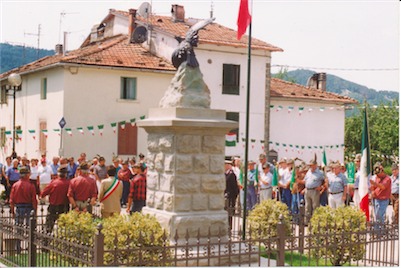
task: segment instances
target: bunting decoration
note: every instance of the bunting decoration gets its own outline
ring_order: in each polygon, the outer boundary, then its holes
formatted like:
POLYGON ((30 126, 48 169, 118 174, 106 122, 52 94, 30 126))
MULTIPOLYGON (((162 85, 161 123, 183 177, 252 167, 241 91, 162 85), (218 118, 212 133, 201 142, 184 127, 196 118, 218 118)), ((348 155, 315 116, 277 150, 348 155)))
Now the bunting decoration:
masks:
POLYGON ((136 123, 136 119, 134 118, 132 119, 130 119, 131 126, 134 127, 136 123))
POLYGON ((34 140, 36 139, 35 130, 28 130, 29 134, 31 135, 34 140))
POLYGON ((140 120, 144 120, 145 119, 145 115, 141 116, 140 115, 140 120))
POLYGON ((73 129, 69 128, 64 129, 66 130, 67 133, 71 138, 72 134, 72 130, 73 129))
POLYGON ((6 138, 12 140, 13 139, 12 134, 12 132, 10 131, 5 131, 6 138))
POLYGON ((20 130, 16 130, 17 138, 18 139, 21 141, 22 139, 22 132, 24 131, 20 130))
POLYGON ((40 131, 44 134, 45 138, 48 138, 48 131, 46 130, 42 130, 40 131))
POLYGON ((103 136, 104 126, 105 125, 98 125, 98 129, 100 136, 103 136))
POLYGON ((87 127, 90 132, 93 136, 95 135, 94 128, 93 126, 89 126, 87 127))
POLYGON ((116 133, 117 127, 117 123, 111 123, 111 127, 112 127, 114 133, 116 133))
POLYGON ((301 115, 304 109, 304 107, 299 107, 298 110, 298 114, 301 115))
POLYGON ((119 124, 122 130, 125 130, 126 121, 120 121, 119 124))
POLYGON ((58 134, 58 136, 62 136, 61 135, 60 129, 53 129, 54 132, 58 134))
POLYGON ((84 132, 82 127, 77 127, 77 129, 83 136, 84 134, 84 132))

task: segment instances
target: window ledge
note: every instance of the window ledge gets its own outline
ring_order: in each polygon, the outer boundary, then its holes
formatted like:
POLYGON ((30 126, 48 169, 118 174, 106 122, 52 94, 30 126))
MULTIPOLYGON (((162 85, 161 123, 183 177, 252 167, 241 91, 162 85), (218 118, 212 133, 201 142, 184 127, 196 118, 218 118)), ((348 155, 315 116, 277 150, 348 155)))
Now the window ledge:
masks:
POLYGON ((116 99, 116 102, 121 103, 139 103, 139 101, 135 99, 136 100, 126 99, 116 99))

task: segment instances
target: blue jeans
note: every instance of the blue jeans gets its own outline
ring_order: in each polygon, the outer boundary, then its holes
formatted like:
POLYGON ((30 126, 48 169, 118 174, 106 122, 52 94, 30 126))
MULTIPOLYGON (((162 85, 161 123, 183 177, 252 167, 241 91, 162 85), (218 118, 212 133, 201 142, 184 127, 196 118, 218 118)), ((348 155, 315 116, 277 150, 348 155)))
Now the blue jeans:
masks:
POLYGON ((323 192, 320 196, 320 205, 323 206, 327 206, 328 204, 328 194, 327 190, 323 192))
POLYGON ((292 214, 298 214, 299 212, 299 208, 301 200, 305 199, 304 198, 304 196, 302 194, 298 193, 294 194, 292 194, 291 210, 292 214))
MULTIPOLYGON (((16 205, 15 221, 16 225, 24 225, 29 226, 30 222, 30 214, 33 209, 32 205, 27 205, 29 204, 25 205, 16 205)), ((21 243, 20 239, 17 243, 16 241, 16 249, 19 254, 21 251, 21 243)))
POLYGON ((383 223, 384 223, 385 219, 385 215, 387 207, 389 203, 389 199, 382 200, 376 199, 374 199, 374 210, 376 222, 383 223))
POLYGON ((292 194, 290 189, 283 189, 282 192, 282 202, 286 204, 289 210, 291 211, 292 194))
POLYGON ((130 188, 130 181, 122 181, 123 185, 123 191, 121 201, 121 205, 126 205, 128 201, 128 199, 130 188))
POLYGON ((247 187, 247 197, 246 195, 247 201, 247 209, 248 211, 253 209, 256 204, 257 200, 257 198, 255 188, 253 185, 251 185, 247 187))

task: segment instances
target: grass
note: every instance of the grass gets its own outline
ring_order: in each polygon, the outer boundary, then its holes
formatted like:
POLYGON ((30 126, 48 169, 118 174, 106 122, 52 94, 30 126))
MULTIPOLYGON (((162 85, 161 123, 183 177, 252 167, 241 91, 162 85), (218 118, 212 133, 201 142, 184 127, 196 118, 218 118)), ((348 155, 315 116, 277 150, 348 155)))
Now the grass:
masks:
MULTIPOLYGON (((327 261, 323 258, 316 259, 311 256, 303 254, 298 253, 293 251, 286 251, 284 257, 285 264, 289 264, 291 266, 298 266, 296 267, 303 266, 332 266, 332 265, 328 259, 327 261)), ((277 260, 277 254, 275 253, 265 253, 261 254, 261 256, 266 258, 273 259, 277 260)))
MULTIPOLYGON (((37 267, 49 267, 51 266, 56 267, 60 267, 75 266, 77 265, 72 265, 69 261, 64 258, 57 257, 48 253, 44 252, 46 253, 37 253, 37 257, 36 264, 37 267)), ((23 267, 28 267, 29 254, 25 253, 20 253, 22 254, 16 254, 12 256, 9 256, 5 257, 6 260, 0 260, 0 262, 1 262, 7 265, 8 264, 7 260, 18 266, 23 267)))

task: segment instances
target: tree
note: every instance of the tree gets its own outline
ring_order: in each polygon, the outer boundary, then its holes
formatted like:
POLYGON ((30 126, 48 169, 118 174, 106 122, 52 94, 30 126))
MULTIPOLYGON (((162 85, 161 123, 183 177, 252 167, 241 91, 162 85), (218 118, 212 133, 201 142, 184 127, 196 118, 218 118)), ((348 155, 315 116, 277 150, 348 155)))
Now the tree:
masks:
MULTIPOLYGON (((394 100, 391 104, 387 106, 383 104, 376 106, 368 106, 368 119, 371 151, 372 155, 372 163, 379 161, 383 163, 386 166, 394 162, 396 162, 399 156, 399 104, 398 100, 394 100)), ((345 135, 346 159, 352 160, 355 153, 360 153, 361 149, 362 121, 362 108, 360 108, 359 113, 353 117, 346 118, 345 125, 345 135)))

